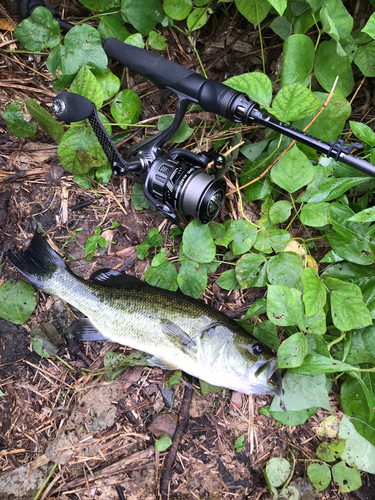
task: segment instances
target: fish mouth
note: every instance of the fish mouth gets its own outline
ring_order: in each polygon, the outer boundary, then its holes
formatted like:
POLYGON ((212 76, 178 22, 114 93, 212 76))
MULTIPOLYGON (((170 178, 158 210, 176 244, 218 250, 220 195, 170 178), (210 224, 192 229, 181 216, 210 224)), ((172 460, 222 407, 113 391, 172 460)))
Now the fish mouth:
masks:
POLYGON ((284 392, 282 386, 282 379, 281 374, 279 369, 277 369, 277 358, 273 358, 269 363, 268 380, 269 381, 276 387, 277 391, 277 395, 279 395, 280 399, 280 407, 281 407, 283 411, 287 412, 284 401, 284 392))

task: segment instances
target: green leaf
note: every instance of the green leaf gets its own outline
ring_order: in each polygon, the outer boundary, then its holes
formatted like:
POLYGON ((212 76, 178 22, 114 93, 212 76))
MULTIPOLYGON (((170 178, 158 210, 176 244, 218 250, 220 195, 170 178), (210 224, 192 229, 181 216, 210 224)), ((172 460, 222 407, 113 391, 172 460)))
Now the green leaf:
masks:
POLYGON ((375 207, 373 206, 359 212, 347 219, 348 221, 359 222, 363 223, 366 222, 373 222, 375 219, 375 207))
POLYGON ((25 102, 27 110, 32 117, 36 120, 40 128, 46 132, 58 145, 61 140, 64 133, 63 126, 59 124, 57 120, 55 119, 43 108, 33 99, 26 99, 25 102))
POLYGON ((207 13, 207 9, 203 8, 194 8, 187 18, 187 26, 189 30, 193 31, 199 29, 207 23, 208 18, 207 13))
POLYGON ((313 375, 323 373, 327 373, 348 372, 358 370, 351 365, 335 359, 316 354, 317 355, 307 354, 304 360, 303 365, 291 369, 291 373, 297 373, 301 375, 313 375))
POLYGON ((108 70, 97 72, 94 73, 96 78, 98 82, 101 87, 103 94, 103 100, 107 100, 113 97, 118 91, 120 87, 120 81, 118 77, 108 70))
POLYGON ((103 150, 100 145, 91 127, 87 123, 83 124, 81 124, 70 128, 63 136, 58 148, 58 156, 64 169, 75 174, 84 174, 93 168, 98 168, 106 164, 108 161, 103 150))
POLYGON ((199 381, 201 390, 203 396, 205 396, 210 393, 221 393, 226 390, 222 387, 216 386, 208 383, 200 379, 199 381))
POLYGON ((344 236, 343 232, 337 233, 334 229, 327 234, 327 238, 332 248, 336 255, 351 262, 364 265, 370 265, 373 261, 373 254, 372 247, 370 247, 368 241, 361 235, 354 237, 350 240, 344 236))
MULTIPOLYGON (((245 202, 261 200, 265 199, 272 193, 274 185, 271 181, 270 176, 266 175, 265 177, 244 188, 245 202)), ((259 158, 257 163, 254 163, 250 160, 245 161, 240 174, 240 182, 242 186, 255 179, 261 175, 265 169, 267 165, 263 164, 258 166, 261 162, 269 156, 264 152, 259 158)))
POLYGON ((326 302, 326 288, 313 269, 306 267, 308 268, 303 269, 301 278, 304 287, 303 294, 303 300, 306 312, 306 316, 312 316, 318 314, 324 306, 326 302))
POLYGON ((273 100, 271 112, 281 121, 292 121, 298 119, 302 119, 317 109, 319 102, 312 92, 299 83, 298 82, 286 86, 281 89, 273 100))
POLYGON ((257 227, 253 224, 244 219, 237 220, 233 220, 230 227, 234 228, 233 240, 231 246, 234 255, 240 255, 246 253, 253 245, 256 239, 257 227))
POLYGON ((231 220, 228 220, 229 224, 224 225, 219 223, 212 223, 209 225, 212 237, 214 241, 217 246, 222 246, 227 247, 232 240, 234 233, 234 229, 231 225, 231 220))
POLYGON ((192 220, 185 229, 182 238, 184 254, 192 260, 201 263, 209 263, 214 260, 216 253, 216 248, 213 240, 211 236, 209 227, 201 223, 197 220, 192 220))
POLYGON ((352 187, 363 182, 368 182, 373 178, 367 177, 355 177, 353 178, 347 178, 331 179, 327 181, 320 185, 316 192, 310 192, 308 200, 300 198, 300 201, 309 201, 309 203, 315 203, 325 201, 330 201, 336 198, 338 198, 352 187))
POLYGON ((14 282, 13 280, 8 280, 0 286, 0 317, 15 324, 22 324, 26 322, 33 312, 37 304, 36 293, 33 287, 29 284, 23 281, 14 282))
POLYGON ((341 331, 348 331, 357 328, 362 328, 372 324, 372 319, 369 311, 363 301, 361 290, 357 285, 349 283, 333 278, 326 278, 324 282, 331 292, 330 301, 331 299, 331 312, 334 325, 341 331))
POLYGON ((23 117, 21 105, 19 101, 14 101, 6 108, 3 114, 3 119, 6 121, 9 132, 17 137, 22 138, 28 135, 31 137, 35 135, 36 130, 36 126, 34 122, 26 122, 23 117))
POLYGON ((350 121, 350 126, 353 132, 357 138, 373 147, 375 146, 375 132, 367 125, 363 123, 352 121, 350 121))
POLYGON ((303 270, 303 265, 300 257, 295 252, 282 252, 270 258, 267 263, 267 268, 268 282, 272 285, 284 285, 290 288, 294 288, 302 290, 302 284, 301 277, 303 270))
POLYGON ((150 46, 156 50, 157 50, 161 51, 166 49, 166 42, 164 38, 158 33, 155 31, 150 31, 148 38, 148 42, 150 46))
POLYGON ((108 184, 111 178, 112 174, 112 170, 108 162, 107 164, 100 167, 95 171, 95 177, 97 181, 101 184, 108 184))
POLYGON ((232 290, 239 289, 242 287, 241 286, 238 282, 236 276, 236 272, 234 269, 230 269, 221 274, 221 276, 216 280, 216 284, 222 288, 223 289, 228 290, 232 290))
MULTIPOLYGON (((191 136, 195 129, 189 127, 185 121, 182 121, 178 129, 172 136, 169 142, 175 142, 179 143, 184 141, 191 136)), ((168 129, 171 125, 175 117, 164 115, 159 118, 158 123, 158 129, 162 132, 168 129)))
POLYGON ((281 86, 282 87, 296 83, 299 83, 304 86, 308 86, 311 81, 311 74, 314 63, 315 55, 314 45, 310 37, 303 34, 295 34, 288 37, 285 41, 283 51, 281 86))
POLYGON ((235 4, 240 13, 251 23, 256 24, 260 24, 266 17, 271 7, 270 3, 266 0, 235 0, 235 4))
POLYGON ((113 14, 106 14, 108 15, 101 16, 99 24, 98 29, 100 36, 103 40, 112 37, 116 38, 122 42, 124 42, 131 34, 127 28, 124 25, 121 19, 117 15, 113 14))
POLYGON ((60 42, 60 27, 57 21, 53 17, 51 12, 44 7, 37 7, 28 18, 24 19, 16 28, 14 32, 15 37, 22 43, 27 50, 32 51, 40 51, 49 48, 55 47, 60 42))
POLYGON ((307 410, 305 409, 297 411, 291 411, 285 412, 281 410, 279 411, 269 411, 270 406, 266 406, 259 409, 259 413, 274 419, 284 425, 293 426, 301 425, 306 422, 309 418, 315 414, 318 408, 311 408, 307 410))
POLYGON ((152 228, 148 233, 147 237, 143 243, 137 247, 137 255, 140 260, 143 260, 148 257, 148 253, 149 249, 153 247, 158 248, 162 243, 162 236, 159 232, 159 228, 152 228))
POLYGON ((267 315, 270 321, 279 326, 290 326, 298 324, 303 314, 302 294, 299 290, 281 285, 268 285, 267 300, 267 315))
POLYGON ((108 58, 102 47, 102 42, 98 31, 93 27, 86 24, 74 26, 66 35, 64 39, 63 44, 59 45, 52 50, 46 62, 47 67, 52 74, 56 77, 56 70, 59 70, 63 76, 71 75, 70 83, 83 65, 87 65, 90 69, 94 69, 100 71, 105 69, 108 63, 108 58))
POLYGON ((273 457, 267 462, 266 467, 264 473, 268 484, 274 487, 279 487, 286 482, 289 476, 291 467, 289 462, 285 458, 273 457))
POLYGON ((331 482, 331 470, 327 464, 319 464, 313 463, 308 466, 307 473, 310 480, 314 487, 316 492, 319 492, 325 490, 331 482))
MULTIPOLYGON (((253 335, 259 340, 269 347, 275 350, 279 349, 280 343, 278 339, 276 326, 268 320, 266 320, 256 325, 253 331, 253 335)), ((249 310, 248 310, 245 316, 245 320, 248 316, 249 310)), ((265 303, 265 299, 260 299, 263 300, 265 303)))
POLYGON ((367 77, 375 77, 375 41, 366 45, 358 47, 355 55, 354 62, 359 68, 362 74, 367 77))
POLYGON ((353 27, 353 19, 344 6, 341 0, 324 0, 320 13, 323 30, 331 36, 335 41, 339 41, 341 37, 344 39, 348 38, 352 31, 353 27))
POLYGON ((307 341, 305 337, 301 332, 297 332, 289 337, 281 343, 277 351, 278 363, 278 368, 288 368, 299 367, 303 362, 308 350, 308 346, 307 341))
POLYGON ((262 73, 256 72, 249 73, 244 73, 228 79, 222 83, 238 91, 246 94, 261 106, 269 106, 272 99, 272 83, 268 76, 262 73))
POLYGON ((242 434, 242 435, 237 438, 234 444, 234 449, 235 447, 236 452, 241 453, 245 447, 244 439, 245 437, 245 433, 242 434))
POLYGON ((375 423, 373 418, 371 422, 369 420, 370 413, 373 417, 373 405, 369 409, 368 398, 363 390, 365 385, 374 397, 375 391, 375 377, 373 373, 362 373, 361 377, 364 384, 360 384, 356 377, 350 376, 346 377, 341 387, 341 393, 340 395, 342 408, 345 414, 353 417, 352 422, 358 433, 374 446, 375 446, 375 423))
POLYGON ((177 276, 177 272, 175 267, 169 262, 168 261, 156 266, 152 266, 146 271, 145 276, 145 281, 150 284, 164 289, 175 291, 178 289, 177 276))
POLYGON ((150 205, 145 196, 143 188, 143 185, 139 184, 140 183, 135 183, 133 188, 132 195, 132 201, 136 210, 138 210, 149 209, 151 205, 150 205))
POLYGON ((354 79, 351 62, 348 56, 339 56, 336 51, 336 42, 333 40, 321 42, 316 52, 315 69, 315 75, 319 83, 327 92, 331 91, 337 76, 339 76, 335 89, 335 91, 345 97, 350 94, 354 86, 354 79))
POLYGON ((281 38, 285 40, 291 35, 292 31, 292 25, 290 21, 285 17, 284 16, 280 17, 279 16, 274 18, 270 24, 270 28, 281 38))
POLYGON ((72 84, 69 90, 71 92, 85 97, 95 104, 98 110, 102 107, 103 101, 103 92, 101 87, 98 81, 94 75, 86 65, 82 66, 82 67, 72 83, 72 84))
POLYGON ((374 319, 375 317, 375 279, 373 278, 366 282, 362 288, 363 300, 370 312, 372 318, 374 319))
POLYGON ((31 341, 34 351, 40 356, 45 358, 49 358, 55 356, 60 349, 54 345, 51 341, 44 337, 39 336, 35 336, 31 337, 31 341))
MULTIPOLYGON (((237 280, 241 287, 242 288, 249 288, 256 285, 259 276, 260 270, 260 266, 267 260, 263 255, 252 253, 247 253, 238 260, 235 271, 237 280)), ((257 286, 265 286, 266 282, 263 284, 257 286)))
POLYGON ((192 0, 164 0, 163 6, 165 14, 172 19, 179 21, 187 18, 192 8, 192 0))
POLYGON ((314 176, 314 169, 310 161, 305 154, 300 151, 296 145, 283 155, 271 171, 271 180, 276 184, 290 193, 293 193, 313 180, 314 176))
POLYGON ((166 434, 165 434, 159 438, 155 443, 155 449, 160 452, 162 452, 166 450, 172 445, 172 441, 170 437, 166 434))
MULTIPOLYGON (((321 407, 331 411, 330 408, 326 380, 326 376, 323 374, 309 376, 294 374, 288 371, 283 377, 283 385, 285 405, 288 411, 300 411, 304 409, 310 409, 316 407, 321 407)), ((280 407, 280 400, 279 396, 275 396, 270 407, 270 411, 282 411, 280 407)))
POLYGON ((200 268, 198 262, 189 261, 185 261, 181 266, 177 277, 177 281, 180 288, 183 293, 197 299, 201 298, 206 288, 207 284, 207 275, 206 271, 200 268))
POLYGON ((140 33, 136 33, 136 34, 131 35, 126 38, 125 43, 143 49, 145 46, 142 35, 140 33))
POLYGON ((288 231, 280 229, 263 229, 258 232, 257 238, 254 247, 257 250, 264 253, 280 252, 285 249, 290 241, 290 235, 288 231))
POLYGON ((91 10, 100 12, 113 8, 118 8, 119 0, 80 0, 80 4, 81 3, 86 7, 91 10))
MULTIPOLYGON (((329 103, 322 112, 311 125, 308 130, 309 134, 325 141, 336 140, 343 130, 347 119, 351 114, 351 108, 347 100, 340 93, 334 93, 329 103)), ((309 124, 316 114, 316 110, 303 119, 297 119, 292 125, 298 129, 302 130, 309 124)), ((318 98, 318 109, 322 108, 328 97, 327 93, 314 92, 313 95, 318 98)), ((300 149, 311 158, 317 158, 317 152, 308 146, 299 145, 300 149)), ((315 201, 325 201, 320 199, 315 201)))
POLYGON ((307 333, 322 335, 326 333, 327 329, 326 322, 326 315, 322 307, 315 315, 307 316, 303 316, 298 324, 298 326, 302 332, 307 333))
POLYGON ((129 128, 127 124, 136 123, 139 117, 141 110, 141 104, 140 100, 138 96, 133 90, 125 89, 120 92, 116 97, 111 106, 111 113, 114 118, 119 126, 123 129, 129 128))
POLYGON ((165 384, 168 387, 172 387, 178 385, 182 376, 182 372, 178 370, 173 373, 173 374, 168 380, 165 384))
POLYGON ((321 459, 327 462, 334 462, 340 458, 345 449, 345 441, 342 439, 336 440, 331 443, 324 442, 319 445, 316 451, 317 456, 321 459))
POLYGON ((276 224, 284 222, 290 217, 291 212, 292 208, 293 208, 291 203, 285 200, 284 200, 276 202, 270 209, 269 213, 269 217, 272 224, 276 224))
POLYGON ((244 319, 250 318, 255 316, 259 316, 260 314, 264 314, 266 311, 266 299, 260 299, 256 301, 255 301, 253 305, 248 309, 245 315, 244 319))
POLYGON ((346 465, 344 461, 341 461, 332 467, 332 473, 333 479, 339 486, 339 492, 346 493, 357 489, 361 487, 362 483, 361 476, 358 469, 351 468, 346 465))
POLYGON ((350 419, 347 415, 344 414, 339 425, 339 437, 344 440, 346 440, 346 444, 345 449, 341 457, 348 465, 355 466, 362 471, 367 472, 371 474, 375 474, 375 446, 370 443, 357 432, 353 424, 354 419, 350 419))
POLYGON ((323 202, 312 203, 310 202, 302 207, 300 214, 300 221, 305 225, 318 228, 326 225, 329 223, 328 216, 330 205, 329 203, 323 202))
POLYGON ((159 0, 122 0, 121 5, 121 12, 129 23, 138 31, 143 34, 147 34, 154 29, 157 24, 162 22, 164 18, 163 6, 159 0))
POLYGON ((281 17, 282 16, 287 6, 287 0, 268 0, 269 2, 272 6, 278 13, 281 17))
POLYGON ((373 38, 375 38, 375 13, 373 13, 368 20, 366 24, 362 30, 361 29, 362 32, 366 33, 373 38))

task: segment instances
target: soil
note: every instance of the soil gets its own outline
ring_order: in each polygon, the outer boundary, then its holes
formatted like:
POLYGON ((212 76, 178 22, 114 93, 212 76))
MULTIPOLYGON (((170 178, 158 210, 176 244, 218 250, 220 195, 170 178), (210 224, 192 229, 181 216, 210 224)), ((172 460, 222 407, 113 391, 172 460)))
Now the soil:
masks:
MULTIPOLYGON (((39 293, 38 307, 24 326, 17 326, 0 318, 0 389, 4 394, 0 399, 0 499, 33 498, 50 471, 53 475, 39 498, 94 500, 159 498, 159 485, 166 453, 155 450, 155 437, 168 431, 172 437, 184 399, 185 385, 181 383, 169 391, 163 387, 165 373, 161 369, 142 366, 129 367, 117 380, 108 381, 104 375, 88 376, 87 366, 92 374, 101 370, 106 351, 131 352, 126 347, 110 343, 68 344, 63 333, 79 313, 56 297, 39 293), (48 333, 57 347, 59 357, 41 358, 30 346, 30 332, 37 328, 48 333)), ((126 271, 143 279, 150 262, 136 260, 136 249, 152 227, 159 227, 169 257, 180 240, 173 242, 168 235, 172 224, 150 210, 136 211, 131 201, 132 181, 113 178, 107 186, 95 186, 95 192, 87 192, 74 182, 72 175, 62 170, 57 157, 57 146, 40 130, 34 138, 18 139, 8 133, 4 120, 0 117, 0 285, 10 278, 22 278, 6 259, 7 252, 26 246, 31 237, 33 219, 45 231, 76 273, 87 279, 96 269, 108 267, 126 271), (84 244, 97 226, 107 230, 113 221, 120 223, 110 235, 117 245, 109 245, 87 263, 84 258, 84 244), (94 197, 94 203, 74 211, 69 208, 94 197)), ((246 397, 227 391, 202 397, 198 385, 191 404, 189 421, 178 451, 170 482, 170 499, 245 499, 264 500, 271 498, 263 474, 264 467, 271 457, 296 458, 293 482, 303 499, 374 499, 375 484, 373 475, 363 474, 363 488, 345 496, 332 485, 322 493, 316 494, 306 478, 307 465, 316 458, 315 451, 322 440, 313 429, 330 414, 322 409, 303 426, 287 428, 257 411, 272 400, 266 396, 246 397), (245 447, 241 454, 234 450, 234 441, 246 432, 245 447)), ((195 34, 197 46, 210 78, 220 80, 262 67, 258 32, 240 17, 231 23, 218 7, 206 26, 195 34)), ((45 59, 37 55, 2 53, 0 59, 0 116, 12 101, 33 98, 50 112, 53 95, 51 77, 45 66, 45 59)), ((143 120, 174 112, 177 100, 135 74, 127 73, 127 84, 141 96, 143 120)), ((213 282, 218 275, 212 275, 203 300, 238 320, 259 296, 259 291, 223 293, 213 282)), ((198 62, 186 37, 164 28, 170 58, 193 69, 198 68, 198 62)), ((281 41, 269 28, 263 31, 267 74, 276 78, 281 62, 281 41)), ((19 22, 14 1, 0 3, 0 17, 8 21, 8 29, 0 29, 0 47, 21 48, 13 36, 13 27, 19 22)), ((87 12, 74 0, 51 2, 72 23, 89 16, 87 12)), ((220 217, 225 219, 239 212, 236 199, 230 197, 220 217)), ((191 126, 213 122, 213 116, 203 113, 187 119, 191 126)), ((259 204, 252 203, 244 207, 253 218, 259 217, 259 204)), ((134 140, 142 140, 142 129, 134 129, 132 140, 120 147, 123 152, 134 140)), ((339 402, 332 396, 332 410, 340 418, 339 402)), ((192 150, 199 145, 200 136, 185 145, 192 150)), ((355 100, 362 117, 365 98, 355 100)))

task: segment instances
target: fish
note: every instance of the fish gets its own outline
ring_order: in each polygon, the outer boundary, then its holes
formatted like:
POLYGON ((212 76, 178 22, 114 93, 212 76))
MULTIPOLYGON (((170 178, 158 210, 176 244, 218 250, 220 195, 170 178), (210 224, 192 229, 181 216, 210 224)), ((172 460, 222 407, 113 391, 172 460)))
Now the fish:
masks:
POLYGON ((39 232, 35 231, 27 250, 8 252, 8 259, 32 284, 42 291, 59 297, 79 310, 85 317, 74 321, 70 326, 70 333, 80 341, 112 341, 145 352, 150 356, 148 360, 150 364, 168 370, 180 370, 210 384, 234 390, 244 394, 263 394, 278 395, 284 408, 281 372, 277 369, 277 359, 270 349, 250 334, 237 322, 200 300, 194 299, 179 292, 175 292, 156 287, 122 271, 111 269, 102 269, 94 273, 87 281, 74 273, 51 247, 39 232))

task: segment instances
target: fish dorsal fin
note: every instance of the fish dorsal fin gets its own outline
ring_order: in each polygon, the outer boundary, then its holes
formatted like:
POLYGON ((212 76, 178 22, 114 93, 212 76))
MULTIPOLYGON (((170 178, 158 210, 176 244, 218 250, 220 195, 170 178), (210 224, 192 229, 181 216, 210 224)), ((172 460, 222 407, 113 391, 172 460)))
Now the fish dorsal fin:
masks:
POLYGON ((181 346, 183 349, 187 347, 195 347, 196 343, 191 339, 187 333, 176 324, 169 320, 161 317, 161 325, 163 333, 167 335, 169 338, 171 340, 179 346, 181 346))
POLYGON ((100 269, 92 274, 90 277, 90 281, 106 286, 120 286, 141 285, 145 285, 145 283, 137 278, 124 272, 113 269, 100 269))
POLYGON ((82 318, 72 322, 67 332, 80 341, 96 341, 100 342, 110 340, 101 334, 91 323, 87 318, 82 318))

